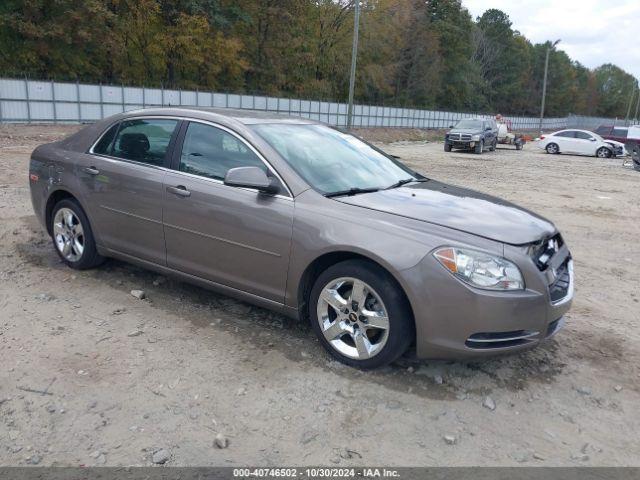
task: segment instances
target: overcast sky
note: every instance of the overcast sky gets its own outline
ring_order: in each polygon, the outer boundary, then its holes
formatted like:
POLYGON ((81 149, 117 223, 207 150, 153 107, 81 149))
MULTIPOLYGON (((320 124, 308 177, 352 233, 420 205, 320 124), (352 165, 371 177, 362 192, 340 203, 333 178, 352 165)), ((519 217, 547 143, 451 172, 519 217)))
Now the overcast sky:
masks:
POLYGON ((488 9, 497 8, 508 14, 513 24, 512 28, 519 31, 534 43, 541 43, 547 40, 563 39, 557 48, 565 51, 571 58, 590 68, 596 67, 604 63, 613 63, 640 79, 640 0, 462 0, 463 5, 468 9, 474 19, 488 9))

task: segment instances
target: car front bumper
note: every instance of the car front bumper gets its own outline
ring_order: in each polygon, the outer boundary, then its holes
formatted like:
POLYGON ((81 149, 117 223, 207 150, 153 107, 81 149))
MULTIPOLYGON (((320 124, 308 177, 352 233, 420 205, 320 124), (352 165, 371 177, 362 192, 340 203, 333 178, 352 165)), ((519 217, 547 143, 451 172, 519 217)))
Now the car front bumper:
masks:
POLYGON ((416 352, 418 357, 433 359, 465 359, 480 358, 528 349, 555 335, 564 325, 564 316, 571 306, 574 293, 574 280, 573 263, 566 245, 554 257, 554 264, 541 272, 520 247, 507 247, 504 256, 519 265, 525 279, 526 290, 499 292, 471 287, 453 276, 429 254, 416 266, 403 272, 403 282, 412 307, 416 324, 416 352), (560 296, 552 291, 559 283, 564 286, 560 296), (553 278, 556 271, 562 271, 563 278, 553 278))
POLYGON ((453 141, 447 140, 448 144, 453 148, 458 149, 470 149, 474 148, 477 142, 473 141, 453 141))

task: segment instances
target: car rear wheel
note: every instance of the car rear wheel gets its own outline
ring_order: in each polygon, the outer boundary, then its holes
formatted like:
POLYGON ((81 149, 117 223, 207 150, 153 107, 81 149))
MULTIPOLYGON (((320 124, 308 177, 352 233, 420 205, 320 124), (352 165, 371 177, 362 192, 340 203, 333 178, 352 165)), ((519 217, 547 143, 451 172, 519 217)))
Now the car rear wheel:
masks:
POLYGON ((553 143, 549 143, 545 148, 548 154, 555 154, 559 153, 559 148, 557 144, 553 143))
POLYGON ((612 154, 611 150, 605 147, 600 147, 596 152, 596 156, 600 158, 609 158, 613 155, 612 154))
POLYGON ((481 140, 481 141, 477 143, 474 149, 474 153, 477 154, 482 154, 484 150, 484 140, 481 140))
POLYGON ((403 293, 393 278, 386 272, 372 263, 359 260, 349 260, 331 266, 318 277, 311 292, 309 306, 312 326, 321 343, 335 358, 348 365, 364 369, 376 368, 394 361, 406 351, 414 337, 414 326, 411 310, 403 293))
POLYGON ((73 199, 63 199, 54 206, 51 217, 51 230, 54 247, 61 259, 70 267, 76 269, 89 269, 102 263, 104 259, 97 251, 94 238, 89 221, 81 206, 73 199))

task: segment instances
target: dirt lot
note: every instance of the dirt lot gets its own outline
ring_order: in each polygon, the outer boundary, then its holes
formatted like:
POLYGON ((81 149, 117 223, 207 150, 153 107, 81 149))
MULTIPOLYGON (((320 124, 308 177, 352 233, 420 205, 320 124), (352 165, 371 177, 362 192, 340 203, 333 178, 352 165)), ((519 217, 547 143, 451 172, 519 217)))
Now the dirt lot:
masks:
POLYGON ((521 153, 508 148, 479 156, 463 153, 444 154, 441 143, 399 142, 382 146, 428 176, 504 197, 553 219, 563 233, 576 259, 577 295, 565 329, 548 344, 525 354, 476 363, 418 362, 407 358, 385 369, 366 373, 341 366, 324 353, 308 326, 115 260, 94 271, 74 272, 63 266, 32 215, 26 172, 30 152, 37 144, 61 137, 76 127, 4 127, 0 130, 0 465, 150 465, 165 454, 169 465, 467 465, 640 465, 640 262, 637 249, 640 236, 640 173, 621 167, 621 161, 545 155, 529 144, 521 153), (224 450, 214 445, 218 433, 231 442, 224 450), (129 294, 132 289, 144 289, 148 299, 138 300, 129 294))

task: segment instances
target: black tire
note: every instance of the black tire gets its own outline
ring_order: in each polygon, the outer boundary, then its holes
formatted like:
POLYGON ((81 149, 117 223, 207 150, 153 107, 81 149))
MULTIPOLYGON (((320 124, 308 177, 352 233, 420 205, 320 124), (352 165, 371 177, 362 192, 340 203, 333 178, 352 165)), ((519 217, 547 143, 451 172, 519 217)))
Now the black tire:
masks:
POLYGON ((333 265, 319 275, 314 284, 309 297, 309 311, 311 324, 320 342, 329 353, 338 360, 350 366, 362 369, 373 369, 389 364, 405 353, 415 337, 415 327, 412 312, 408 302, 401 288, 390 274, 371 262, 360 260, 348 260, 333 265), (356 359, 343 354, 334 348, 325 337, 319 321, 317 309, 321 294, 324 288, 333 281, 345 277, 349 277, 357 279, 370 286, 380 298, 386 309, 389 326, 386 341, 378 353, 367 359, 356 359))
POLYGON ((447 152, 451 152, 451 144, 445 141, 444 146, 444 151, 447 152))
POLYGON ((613 156, 612 152, 609 148, 605 147, 600 147, 596 152, 596 157, 601 158, 610 158, 613 156))
POLYGON ((497 139, 494 139, 490 148, 490 152, 491 150, 492 152, 496 150, 497 144, 497 139))
POLYGON ((523 146, 522 143, 518 142, 515 145, 516 150, 522 150, 523 146))
POLYGON ((560 153, 559 148, 559 146, 555 143, 549 143, 545 148, 546 152, 550 154, 556 154, 560 153))
POLYGON ((484 140, 480 140, 475 146, 474 149, 474 153, 477 154, 482 154, 484 150, 484 140))
POLYGON ((54 249, 64 263, 71 268, 79 270, 83 270, 93 268, 101 264, 105 259, 97 251, 94 237, 89 220, 83 209, 75 199, 68 198, 60 201, 55 205, 52 211, 50 221, 50 228, 54 249), (65 256, 58 246, 57 236, 55 230, 55 223, 56 215, 63 209, 67 209, 73 212, 82 229, 82 238, 83 250, 77 259, 71 259, 65 256))

